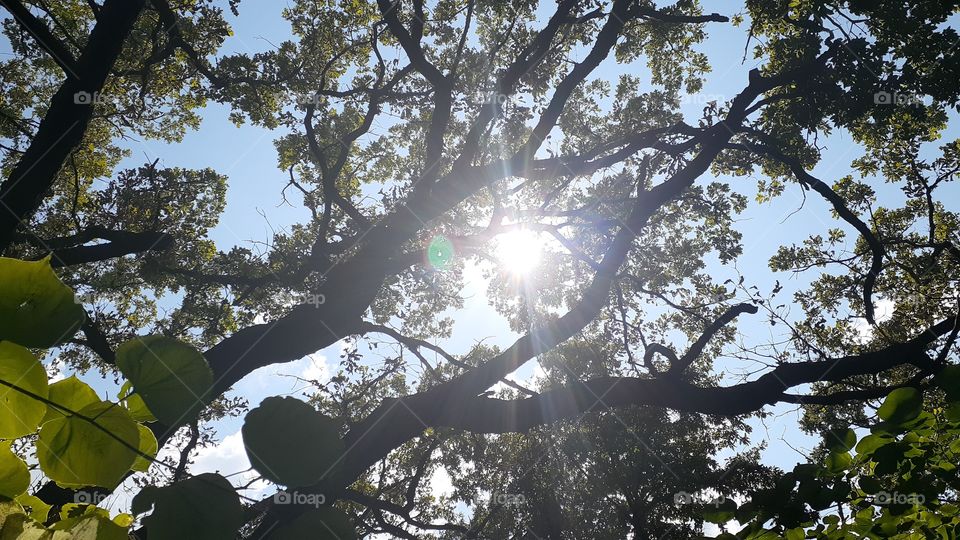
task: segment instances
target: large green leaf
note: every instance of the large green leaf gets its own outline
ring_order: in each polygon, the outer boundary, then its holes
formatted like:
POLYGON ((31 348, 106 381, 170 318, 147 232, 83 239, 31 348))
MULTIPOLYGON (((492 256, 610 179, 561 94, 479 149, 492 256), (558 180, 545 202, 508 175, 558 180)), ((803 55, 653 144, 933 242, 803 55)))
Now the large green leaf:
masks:
POLYGON ((48 398, 48 381, 46 372, 39 360, 26 348, 8 341, 0 341, 0 439, 12 439, 33 433, 43 418, 47 408, 45 403, 10 386, 12 385, 36 395, 41 398, 48 398))
POLYGON ((208 392, 213 384, 213 376, 207 361, 199 351, 175 339, 163 336, 147 336, 133 339, 122 344, 116 352, 116 365, 128 379, 156 418, 167 426, 174 427, 193 420, 205 405, 208 392))
POLYGON ((48 348, 61 343, 72 336, 82 325, 86 317, 82 306, 77 303, 73 291, 61 282, 50 266, 49 257, 39 261, 26 261, 0 257, 0 322, 0 339, 12 341, 26 347, 48 348))
POLYGON ((829 430, 824 437, 825 446, 830 450, 836 452, 846 452, 853 448, 857 440, 856 434, 851 428, 829 430))
POLYGON ((877 412, 880 419, 895 424, 900 424, 916 418, 922 410, 922 394, 917 390, 913 388, 900 388, 890 392, 877 412))
POLYGON ((51 479, 64 486, 100 486, 113 489, 134 463, 140 439, 138 428, 125 409, 114 403, 102 402, 82 408, 79 414, 88 419, 94 419, 95 425, 82 417, 71 415, 52 420, 42 426, 37 447, 37 458, 44 473, 51 479))
MULTIPOLYGON (((138 449, 143 454, 155 457, 159 449, 157 440, 153 432, 147 427, 138 423, 137 426, 139 433, 139 442, 138 449)), ((144 472, 148 470, 152 461, 138 454, 131 469, 135 471, 144 472)))
POLYGON ((338 509, 330 507, 321 507, 307 511, 288 524, 277 528, 268 538, 272 540, 299 540, 308 538, 314 540, 355 540, 357 536, 354 526, 347 515, 338 509))
POLYGON ((337 423, 318 412, 314 408, 300 400, 289 397, 269 397, 246 415, 242 431, 245 447, 251 464, 260 474, 274 482, 293 487, 313 484, 332 471, 343 452, 343 444, 339 437, 337 423))
POLYGON ((40 522, 44 522, 47 520, 48 514, 52 506, 46 503, 34 495, 22 494, 16 497, 16 502, 20 504, 30 517, 36 521, 40 522))
POLYGON ((108 517, 97 513, 92 513, 79 517, 66 519, 59 521, 51 527, 51 530, 69 532, 71 540, 128 540, 128 529, 119 525, 108 517))
POLYGON ((162 488, 149 486, 141 490, 134 499, 132 505, 133 513, 139 514, 153 508, 153 513, 143 520, 150 540, 181 540, 195 538, 209 540, 234 540, 237 531, 244 521, 243 508, 233 487, 227 480, 218 474, 205 473, 162 488))
MULTIPOLYGON (((87 406, 101 401, 94 390, 88 385, 78 379, 74 374, 69 377, 49 385, 48 399, 52 402, 60 405, 71 411, 77 412, 87 406)), ((64 416, 62 410, 52 406, 48 406, 43 422, 64 416)))
POLYGON ((6 497, 11 499, 25 492, 29 485, 30 481, 30 475, 26 463, 10 449, 12 441, 4 441, 0 443, 0 496, 6 497))

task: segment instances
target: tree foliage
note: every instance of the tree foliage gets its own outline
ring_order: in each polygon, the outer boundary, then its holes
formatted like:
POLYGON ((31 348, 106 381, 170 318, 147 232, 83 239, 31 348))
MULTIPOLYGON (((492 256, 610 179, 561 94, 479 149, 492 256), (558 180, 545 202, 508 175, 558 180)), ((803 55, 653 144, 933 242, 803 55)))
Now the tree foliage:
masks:
POLYGON ((642 0, 530 2, 294 0, 282 10, 291 30, 264 53, 219 54, 241 3, 204 0, 1 0, 10 55, 0 66, 0 427, 0 537, 7 538, 304 538, 692 538, 709 522, 725 526, 727 538, 954 538, 958 527, 956 458, 960 400, 957 354, 960 243, 954 181, 960 166, 959 142, 947 138, 960 96, 955 2, 749 0, 728 15, 705 14, 695 0, 662 5, 642 0), (213 102, 229 108, 231 120, 273 132, 281 195, 309 218, 273 234, 267 249, 217 245, 211 236, 225 207, 228 178, 216 170, 130 164, 129 137, 179 143, 213 102), (737 265, 744 259, 744 211, 775 202, 790 190, 819 200, 820 221, 799 244, 785 242, 768 260, 770 274, 737 265), (225 392, 257 368, 294 361, 336 344, 344 351, 330 380, 315 382, 305 399, 271 396, 254 408, 225 392), (747 423, 780 402, 804 407, 803 429, 825 437, 810 461, 786 473, 761 463, 747 423), (277 495, 253 501, 221 474, 190 470, 197 448, 213 444, 211 422, 242 414, 245 450, 257 474, 278 487, 277 495), (512 344, 447 351, 469 266, 488 273, 487 301, 519 336, 512 344), (498 243, 518 232, 548 240, 536 275, 514 276, 497 257, 498 243), (711 31, 738 32, 746 46, 743 62, 714 75, 703 44, 711 31), (843 136, 853 143, 849 176, 821 177, 824 150, 843 136), (728 77, 740 85, 736 93, 707 101, 693 118, 683 107, 712 77, 728 77), (95 500, 130 477, 137 490, 129 512, 113 516, 95 500), (84 379, 99 372, 123 384, 115 399, 102 399, 84 379), (441 470, 452 472, 450 493, 435 493, 426 480, 441 470), (52 382, 45 368, 54 360, 81 375, 52 382), (539 375, 522 383, 512 377, 535 359, 539 375), (734 329, 753 324, 748 340, 734 329))

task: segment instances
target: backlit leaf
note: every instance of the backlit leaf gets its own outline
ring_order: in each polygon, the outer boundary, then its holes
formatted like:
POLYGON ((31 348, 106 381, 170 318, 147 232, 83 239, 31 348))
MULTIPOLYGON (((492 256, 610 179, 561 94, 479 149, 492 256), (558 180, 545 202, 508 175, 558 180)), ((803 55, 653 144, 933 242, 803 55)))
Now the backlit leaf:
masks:
POLYGON ((0 340, 8 340, 30 348, 48 348, 63 342, 72 336, 85 321, 86 315, 81 305, 76 302, 74 292, 60 281, 50 266, 49 257, 39 261, 29 261, 0 257, 0 320, 4 321, 0 327, 0 340))
POLYGON ((37 457, 42 469, 47 476, 62 486, 100 486, 113 489, 134 463, 136 455, 133 449, 139 446, 140 436, 137 425, 123 408, 111 402, 102 402, 84 407, 79 413, 89 419, 94 419, 96 425, 78 416, 66 416, 52 420, 43 425, 37 447, 37 457))
POLYGON ((148 336, 133 339, 124 343, 116 351, 116 365, 130 381, 149 409, 158 420, 168 426, 174 427, 193 420, 205 405, 206 396, 213 383, 213 375, 207 362, 200 352, 190 346, 175 339, 163 336, 148 336))

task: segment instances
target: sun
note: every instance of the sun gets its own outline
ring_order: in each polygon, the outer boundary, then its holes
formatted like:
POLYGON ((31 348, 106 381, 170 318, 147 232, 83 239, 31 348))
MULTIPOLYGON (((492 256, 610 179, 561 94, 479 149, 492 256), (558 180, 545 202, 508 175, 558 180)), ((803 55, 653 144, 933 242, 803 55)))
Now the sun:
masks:
POLYGON ((504 267, 511 273, 518 276, 528 274, 538 266, 541 258, 542 242, 537 233, 527 229, 520 229, 496 237, 495 253, 497 258, 504 267))

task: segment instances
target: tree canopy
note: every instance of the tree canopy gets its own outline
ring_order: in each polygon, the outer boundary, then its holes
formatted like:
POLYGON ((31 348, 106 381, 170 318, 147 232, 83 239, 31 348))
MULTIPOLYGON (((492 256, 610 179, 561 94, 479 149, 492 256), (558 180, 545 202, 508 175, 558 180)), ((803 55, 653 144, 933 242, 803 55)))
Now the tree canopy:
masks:
POLYGON ((960 532, 957 459, 960 454, 960 369, 955 344, 960 329, 959 140, 955 136, 960 88, 956 2, 898 1, 747 0, 711 14, 694 1, 293 0, 279 7, 290 28, 261 53, 223 52, 246 2, 202 0, 0 0, 6 54, 0 69, 0 538, 340 538, 695 538, 955 538, 960 532), (155 139, 174 148, 200 125, 211 106, 225 107, 233 123, 269 131, 277 155, 276 192, 305 216, 260 245, 224 245, 213 238, 233 191, 245 189, 233 172, 175 166, 175 158, 136 163, 126 141, 155 139), (823 439, 806 462, 787 472, 764 462, 750 425, 780 403, 803 409, 802 429, 823 439), (307 392, 251 402, 229 390, 259 368, 293 362, 328 348, 341 350, 328 379, 310 381, 307 392), (196 470, 197 450, 216 444, 215 421, 237 418, 246 454, 269 495, 254 498, 225 471, 196 470), (761 263, 747 257, 747 229, 796 229, 798 221, 758 223, 740 217, 797 192, 816 217, 761 263), (518 337, 510 342, 448 347, 464 317, 469 273, 483 274, 483 299, 518 337), (715 67, 705 46, 720 31, 737 62, 715 67), (120 514, 97 504, 123 483, 136 491, 120 514), (451 472, 451 492, 437 494, 428 480, 440 468, 451 472), (101 396, 97 376, 118 382, 119 394, 101 396), (707 94, 718 79, 737 89, 729 95, 707 94), (837 144, 849 151, 824 163, 837 144), (53 363, 72 376, 54 378, 53 363))

